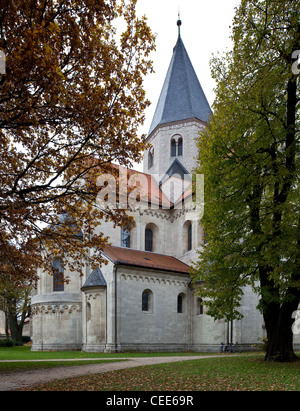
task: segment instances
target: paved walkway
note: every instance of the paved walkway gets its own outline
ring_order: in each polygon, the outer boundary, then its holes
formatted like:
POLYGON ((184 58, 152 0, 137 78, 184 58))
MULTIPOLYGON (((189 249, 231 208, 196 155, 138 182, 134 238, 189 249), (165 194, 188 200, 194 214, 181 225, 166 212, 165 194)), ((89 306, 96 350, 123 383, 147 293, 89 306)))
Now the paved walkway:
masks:
MULTIPOLYGON (((190 360, 209 358, 220 358, 219 356, 213 355, 212 356, 208 355, 203 356, 197 355, 199 356, 154 357, 116 358, 108 358, 80 359, 85 361, 90 360, 122 360, 126 359, 126 361, 114 362, 76 366, 57 367, 40 370, 33 370, 15 373, 0 374, 0 391, 16 390, 28 386, 38 385, 52 381, 62 379, 86 375, 102 373, 117 370, 141 366, 190 360)), ((29 361, 75 361, 73 360, 59 360, 26 360, 29 361)), ((17 360, 12 360, 9 362, 21 362, 17 360)))

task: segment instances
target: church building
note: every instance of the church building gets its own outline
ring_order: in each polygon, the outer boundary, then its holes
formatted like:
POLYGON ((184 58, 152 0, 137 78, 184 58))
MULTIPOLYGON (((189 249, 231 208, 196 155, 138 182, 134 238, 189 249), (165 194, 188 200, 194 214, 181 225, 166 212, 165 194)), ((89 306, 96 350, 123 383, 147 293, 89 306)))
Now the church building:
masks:
POLYGON ((195 139, 209 121, 211 110, 181 37, 179 19, 178 23, 178 37, 147 138, 151 146, 144 154, 143 171, 136 174, 151 187, 151 205, 148 200, 127 212, 135 219, 135 227, 130 230, 114 226, 109 222, 104 222, 100 229, 110 236, 111 245, 102 252, 107 264, 92 271, 87 267, 85 276, 81 277, 76 273, 65 270, 62 274, 70 279, 69 283, 57 284, 54 277, 40 270, 37 290, 32 299, 32 350, 81 350, 94 352, 149 351, 219 351, 220 343, 228 341, 238 342, 240 348, 248 350, 265 335, 262 316, 256 308, 258 299, 249 287, 245 289, 242 307, 243 319, 229 324, 224 320, 215 320, 206 314, 206 307, 192 284, 190 275, 191 263, 198 258, 197 250, 205 246, 205 234, 201 225, 201 212, 191 194, 191 177, 196 164, 197 148, 195 139))

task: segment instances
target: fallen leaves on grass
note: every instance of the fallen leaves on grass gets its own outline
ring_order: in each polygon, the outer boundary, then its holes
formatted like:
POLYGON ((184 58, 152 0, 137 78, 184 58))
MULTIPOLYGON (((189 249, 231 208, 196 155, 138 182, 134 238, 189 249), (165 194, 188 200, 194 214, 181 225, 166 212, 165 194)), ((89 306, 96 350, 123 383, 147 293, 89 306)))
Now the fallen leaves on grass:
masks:
POLYGON ((300 390, 300 362, 293 364, 272 364, 266 363, 261 360, 255 362, 250 358, 237 358, 206 359, 189 361, 170 364, 165 364, 127 369, 57 381, 39 386, 24 389, 22 390, 45 391, 285 391, 300 390))

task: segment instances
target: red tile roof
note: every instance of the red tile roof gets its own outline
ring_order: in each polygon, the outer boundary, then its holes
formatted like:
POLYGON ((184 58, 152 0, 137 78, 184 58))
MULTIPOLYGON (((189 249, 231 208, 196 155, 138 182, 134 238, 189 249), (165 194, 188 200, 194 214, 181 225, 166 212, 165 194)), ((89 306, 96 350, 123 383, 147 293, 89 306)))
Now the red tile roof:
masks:
POLYGON ((176 272, 185 274, 189 274, 191 268, 186 264, 179 260, 174 257, 166 255, 151 252, 141 251, 123 247, 107 246, 102 253, 115 263, 126 265, 155 269, 159 270, 176 272))
MULTIPOLYGON (((106 163, 99 166, 93 165, 97 161, 91 158, 87 161, 91 168, 90 174, 90 178, 94 179, 98 177, 102 174, 112 174, 117 182, 117 193, 119 193, 118 185, 122 174, 122 177, 127 176, 127 185, 126 187, 127 199, 131 191, 139 187, 139 191, 140 201, 145 204, 151 203, 157 207, 162 206, 167 209, 171 209, 173 205, 161 190, 158 183, 155 180, 150 174, 145 173, 131 169, 112 163, 106 163)), ((89 174, 84 177, 89 179, 89 174)), ((122 197, 120 200, 124 200, 122 197)), ((118 195, 117 200, 118 202, 118 195)))
MULTIPOLYGON (((139 187, 140 193, 140 200, 149 203, 151 202, 154 205, 159 205, 164 207, 168 209, 172 208, 172 204, 161 190, 158 184, 153 177, 149 174, 138 171, 131 169, 127 169, 128 178, 132 178, 131 179, 132 188, 128 184, 128 195, 130 191, 136 187, 139 187)), ((119 170, 125 167, 117 166, 119 170)))

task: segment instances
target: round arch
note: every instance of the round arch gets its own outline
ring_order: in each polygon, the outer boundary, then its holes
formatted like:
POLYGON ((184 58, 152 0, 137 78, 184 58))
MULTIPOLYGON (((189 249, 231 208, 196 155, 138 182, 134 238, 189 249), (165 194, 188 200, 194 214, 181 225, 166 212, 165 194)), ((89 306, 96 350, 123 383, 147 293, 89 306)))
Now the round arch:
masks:
POLYGON ((158 237, 159 229, 157 225, 153 223, 148 223, 145 228, 145 251, 150 251, 154 252, 158 250, 159 246, 158 245, 158 237))

